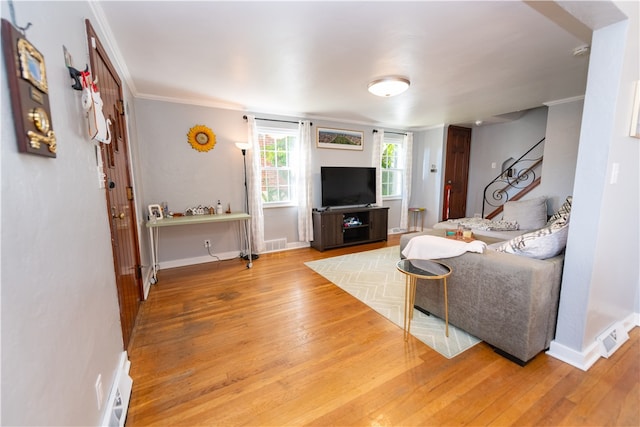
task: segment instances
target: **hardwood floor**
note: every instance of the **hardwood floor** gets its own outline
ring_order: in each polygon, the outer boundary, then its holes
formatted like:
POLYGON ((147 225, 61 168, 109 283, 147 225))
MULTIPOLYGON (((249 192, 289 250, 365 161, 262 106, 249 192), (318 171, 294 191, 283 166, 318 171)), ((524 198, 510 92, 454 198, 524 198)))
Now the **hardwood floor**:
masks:
POLYGON ((133 389, 127 421, 128 427, 148 425, 241 425, 264 426, 303 425, 365 425, 380 426, 469 425, 640 426, 640 352, 639 327, 630 332, 631 339, 609 359, 600 359, 587 373, 541 353, 523 368, 494 353, 484 342, 449 361, 413 337, 405 344, 402 330, 304 265, 306 261, 399 244, 397 234, 385 242, 320 252, 310 248, 263 255, 247 270, 244 261, 233 260, 161 271, 147 301, 143 304, 129 349, 133 389))

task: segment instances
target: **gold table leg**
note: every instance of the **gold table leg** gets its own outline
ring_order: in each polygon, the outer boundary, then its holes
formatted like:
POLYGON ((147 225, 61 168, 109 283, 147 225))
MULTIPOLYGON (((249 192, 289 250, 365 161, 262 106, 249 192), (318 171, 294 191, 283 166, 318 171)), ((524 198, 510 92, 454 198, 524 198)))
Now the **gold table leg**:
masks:
POLYGON ((448 307, 447 286, 447 278, 445 277, 443 278, 444 292, 445 313, 445 327, 446 337, 449 337, 448 324, 448 307))
POLYGON ((410 324, 413 317, 413 307, 415 303, 415 298, 416 284, 417 278, 411 275, 406 275, 406 282, 405 299, 404 322, 404 340, 407 341, 410 333, 410 324))

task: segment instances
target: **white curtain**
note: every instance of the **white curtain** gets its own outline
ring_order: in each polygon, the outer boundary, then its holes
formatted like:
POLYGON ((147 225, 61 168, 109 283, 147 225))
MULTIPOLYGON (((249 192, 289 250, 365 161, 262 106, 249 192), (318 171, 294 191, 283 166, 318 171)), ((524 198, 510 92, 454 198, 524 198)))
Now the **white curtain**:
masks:
POLYGON ((263 253, 266 249, 264 238, 264 219, 261 192, 261 175, 260 148, 257 129, 256 125, 255 116, 247 115, 248 133, 248 141, 251 146, 247 151, 248 163, 248 199, 249 205, 248 209, 250 214, 252 253, 263 253))
POLYGON ((299 241, 308 242, 313 241, 312 204, 312 196, 311 161, 311 123, 308 121, 300 121, 298 131, 298 141, 297 158, 294 166, 297 192, 298 212, 298 229, 299 241))
POLYGON ((376 206, 381 207, 383 202, 382 195, 382 173, 381 169, 382 151, 384 140, 384 130, 379 130, 376 132, 374 132, 373 141, 372 165, 376 168, 376 206))
POLYGON ((404 172, 402 198, 401 206, 400 227, 401 229, 408 230, 408 213, 409 203, 411 196, 412 163, 412 156, 413 132, 407 132, 404 137, 403 142, 404 172))

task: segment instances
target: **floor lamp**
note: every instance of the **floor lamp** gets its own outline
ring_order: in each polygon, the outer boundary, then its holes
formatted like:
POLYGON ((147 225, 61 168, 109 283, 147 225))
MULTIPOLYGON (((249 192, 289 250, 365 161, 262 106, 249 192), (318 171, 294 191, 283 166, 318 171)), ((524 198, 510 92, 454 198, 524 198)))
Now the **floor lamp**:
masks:
MULTIPOLYGON (((246 142, 235 142, 235 146, 241 150, 243 156, 244 176, 245 198, 245 203, 246 213, 250 215, 249 207, 248 192, 247 177, 246 158, 246 154, 247 150, 251 147, 250 143, 246 142)), ((252 253, 252 260, 258 259, 260 255, 252 253)), ((243 259, 248 260, 249 256, 246 254, 242 256, 243 259)), ((247 238, 247 236, 244 237, 247 238)))

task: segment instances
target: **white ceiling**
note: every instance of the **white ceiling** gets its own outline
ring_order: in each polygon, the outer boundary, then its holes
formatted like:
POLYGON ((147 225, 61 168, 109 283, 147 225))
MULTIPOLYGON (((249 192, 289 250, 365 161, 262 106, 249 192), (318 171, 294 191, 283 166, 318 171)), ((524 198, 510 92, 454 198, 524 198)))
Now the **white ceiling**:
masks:
POLYGON ((100 18, 98 23, 118 54, 115 60, 126 71, 124 76, 136 97, 235 109, 243 111, 378 125, 399 129, 422 128, 445 123, 464 124, 480 119, 491 122, 501 115, 540 106, 546 102, 584 95, 589 56, 573 57, 574 48, 589 44, 590 30, 552 21, 526 3, 518 1, 489 1, 338 2, 152 1, 102 1, 92 5, 100 18), (394 98, 380 98, 370 94, 366 87, 371 80, 388 75, 406 76, 412 81, 409 90, 394 98))

